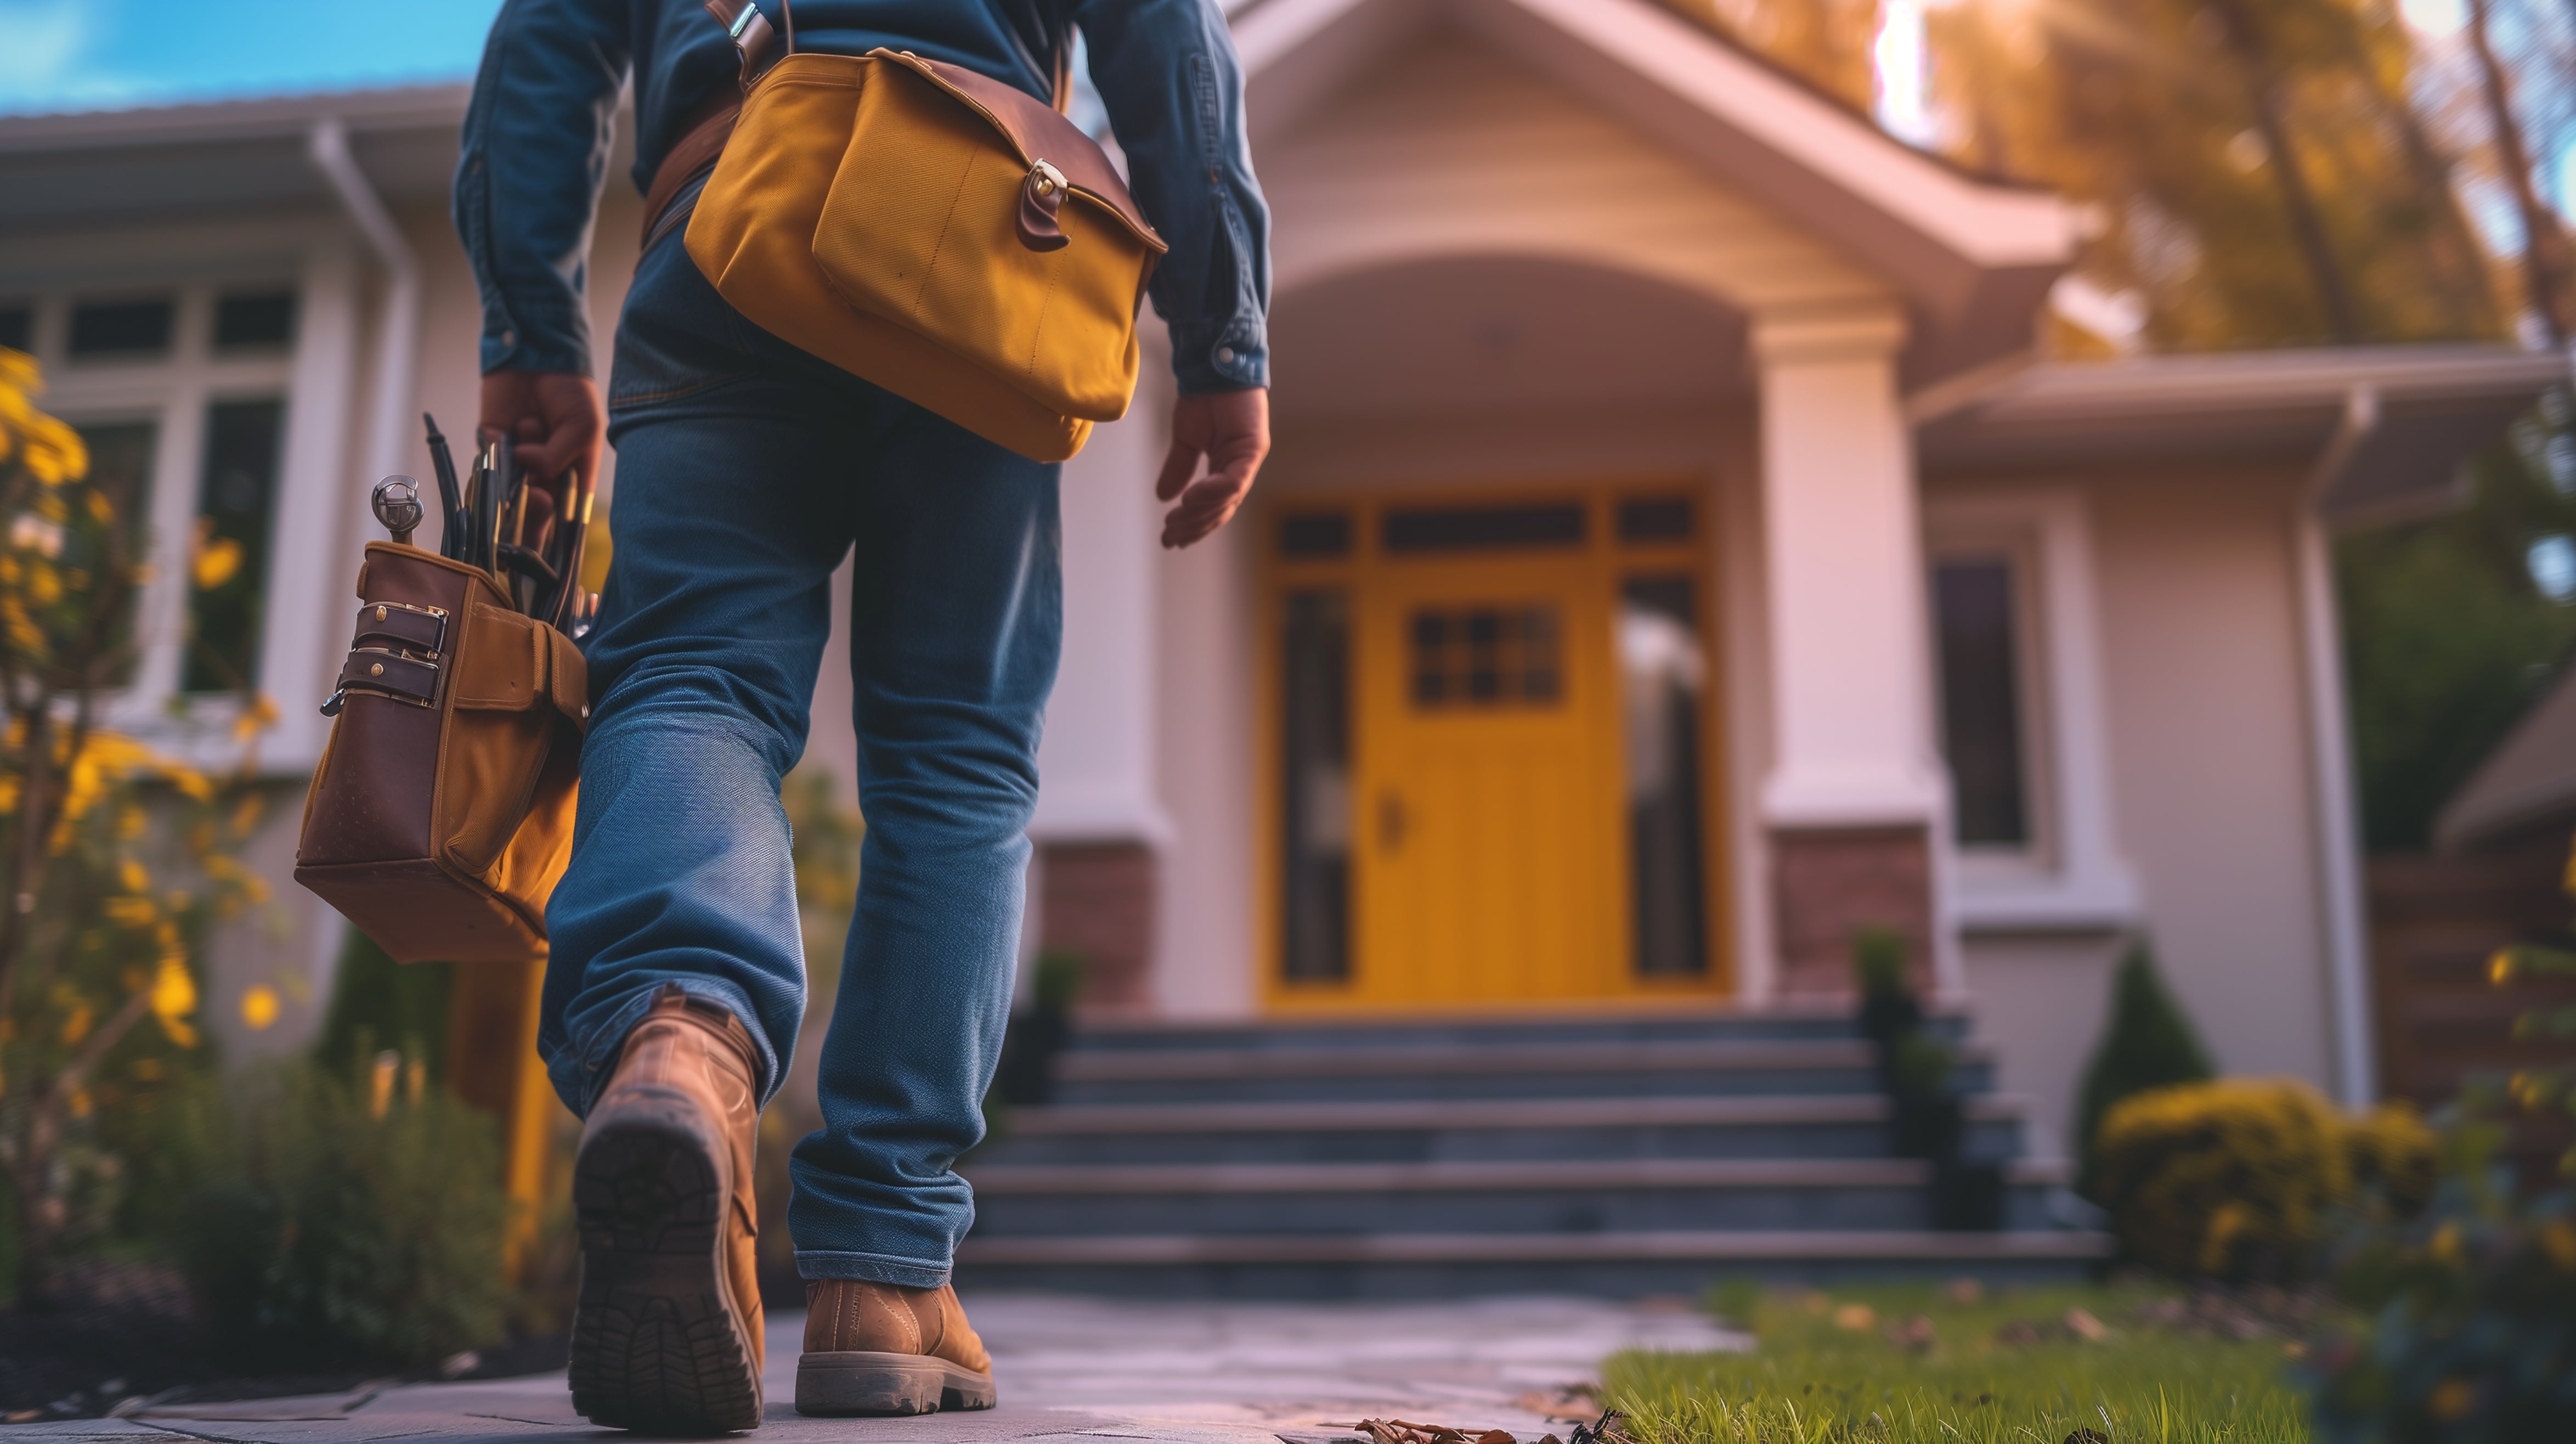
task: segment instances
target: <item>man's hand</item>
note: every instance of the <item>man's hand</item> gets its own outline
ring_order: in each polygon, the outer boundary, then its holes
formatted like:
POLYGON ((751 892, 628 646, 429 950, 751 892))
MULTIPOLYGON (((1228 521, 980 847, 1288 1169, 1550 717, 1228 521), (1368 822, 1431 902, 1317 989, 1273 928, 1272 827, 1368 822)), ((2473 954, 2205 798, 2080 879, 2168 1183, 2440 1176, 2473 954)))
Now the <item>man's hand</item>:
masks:
POLYGON ((1167 513, 1160 543, 1166 548, 1188 547, 1222 527, 1241 506, 1270 447, 1267 389, 1252 389, 1178 398, 1172 416, 1172 439, 1156 485, 1156 495, 1162 502, 1179 502, 1167 513), (1202 456, 1206 459, 1208 475, 1192 484, 1202 456))
POLYGON ((597 383, 583 374, 501 370, 482 378, 479 426, 484 441, 505 435, 516 441, 516 457, 523 474, 546 484, 560 498, 563 488, 558 484, 567 471, 577 468, 586 485, 595 484, 600 462, 605 418, 597 383))

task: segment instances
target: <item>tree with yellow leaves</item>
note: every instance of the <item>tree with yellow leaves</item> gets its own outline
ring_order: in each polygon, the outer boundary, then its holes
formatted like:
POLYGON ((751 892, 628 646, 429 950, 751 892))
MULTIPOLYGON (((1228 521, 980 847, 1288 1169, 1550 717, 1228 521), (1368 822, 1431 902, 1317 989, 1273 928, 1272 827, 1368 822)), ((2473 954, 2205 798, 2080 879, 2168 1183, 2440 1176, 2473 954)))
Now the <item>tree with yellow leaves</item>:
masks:
MULTIPOLYGON (((55 1268, 111 1206, 120 1161, 97 1145, 103 1105, 148 1106, 179 1055, 197 1049, 198 982, 191 963, 212 924, 264 899, 265 887, 234 855, 257 821, 257 796, 242 778, 225 782, 97 724, 100 705, 127 671, 135 596, 146 575, 136 531, 108 493, 90 482, 87 450, 74 430, 35 406, 41 382, 31 357, 0 348, 0 1159, 13 1195, 20 1300, 44 1297, 55 1268)), ((244 741, 265 713, 252 703, 244 741)))

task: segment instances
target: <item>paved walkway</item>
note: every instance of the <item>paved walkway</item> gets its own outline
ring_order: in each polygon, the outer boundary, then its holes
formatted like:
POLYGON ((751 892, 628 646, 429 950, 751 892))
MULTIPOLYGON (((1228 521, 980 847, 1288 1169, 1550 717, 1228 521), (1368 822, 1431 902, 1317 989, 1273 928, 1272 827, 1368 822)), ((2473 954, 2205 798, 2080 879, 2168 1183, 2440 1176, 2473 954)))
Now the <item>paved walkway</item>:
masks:
MULTIPOLYGON (((1101 1439, 1182 1444, 1275 1444, 1282 1433, 1306 1444, 1347 1436, 1333 1426, 1372 1416, 1510 1430, 1526 1439, 1568 1427, 1533 1412, 1534 1396, 1595 1378, 1602 1358, 1622 1348, 1705 1350, 1743 1344, 1689 1307, 1548 1297, 1433 1304, 1148 1304, 1043 1296, 983 1296, 970 1301, 975 1321, 995 1356, 1000 1408, 899 1420, 807 1420, 791 1408, 802 1315, 773 1316, 768 1329, 767 1416, 758 1444, 995 1444, 1006 1439, 1088 1444, 1101 1439)), ((229 1444, 353 1444, 392 1439, 528 1444, 602 1434, 572 1413, 562 1374, 509 1381, 401 1386, 374 1393, 154 1411, 142 1418, 33 1424, 0 1430, 0 1441, 194 1437, 229 1444)))

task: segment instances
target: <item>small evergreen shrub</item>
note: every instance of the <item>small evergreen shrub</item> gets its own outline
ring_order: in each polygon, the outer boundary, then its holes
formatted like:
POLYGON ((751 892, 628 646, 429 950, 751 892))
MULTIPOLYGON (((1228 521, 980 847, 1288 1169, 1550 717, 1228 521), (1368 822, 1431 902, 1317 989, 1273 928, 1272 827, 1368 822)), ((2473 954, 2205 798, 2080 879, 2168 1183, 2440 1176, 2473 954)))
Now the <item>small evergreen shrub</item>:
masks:
MULTIPOLYGON (((2115 972, 2111 1010, 2103 1035, 2086 1070, 2079 1097, 2073 1155, 2083 1165, 2094 1156, 2094 1139, 2108 1111, 2125 1099, 2152 1089, 2206 1081, 2216 1076, 2214 1068, 2189 1019, 2170 996, 2145 942, 2134 942, 2115 972)), ((2083 1191, 2100 1203, 2088 1170, 2083 1191)))
POLYGON ((442 1091, 422 1087, 422 1070, 400 1068, 387 1056, 357 1076, 305 1062, 251 1079, 210 1142, 206 1178, 181 1214, 175 1243, 202 1314, 218 1339, 272 1362, 281 1352, 314 1363, 415 1366, 501 1339, 511 1298, 503 1277, 503 1244, 510 1208, 503 1189, 500 1137, 492 1119, 442 1091))

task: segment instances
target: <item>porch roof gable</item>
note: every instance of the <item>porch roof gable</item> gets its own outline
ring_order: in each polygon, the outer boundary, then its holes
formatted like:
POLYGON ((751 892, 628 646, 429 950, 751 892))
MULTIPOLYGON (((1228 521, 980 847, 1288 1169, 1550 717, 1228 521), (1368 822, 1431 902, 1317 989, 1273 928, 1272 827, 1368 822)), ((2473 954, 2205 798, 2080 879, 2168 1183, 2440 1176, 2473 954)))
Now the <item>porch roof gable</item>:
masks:
POLYGON ((2091 220, 2088 210, 2052 191, 1969 174, 1947 161, 1904 144, 1834 100, 1646 0, 1252 0, 1228 7, 1252 93, 1255 143, 1291 128, 1342 84, 1420 31, 1447 26, 1493 46, 1767 206, 1904 292, 1917 318, 1907 371, 1919 382, 2027 349, 2049 288, 2072 262, 2091 220))

